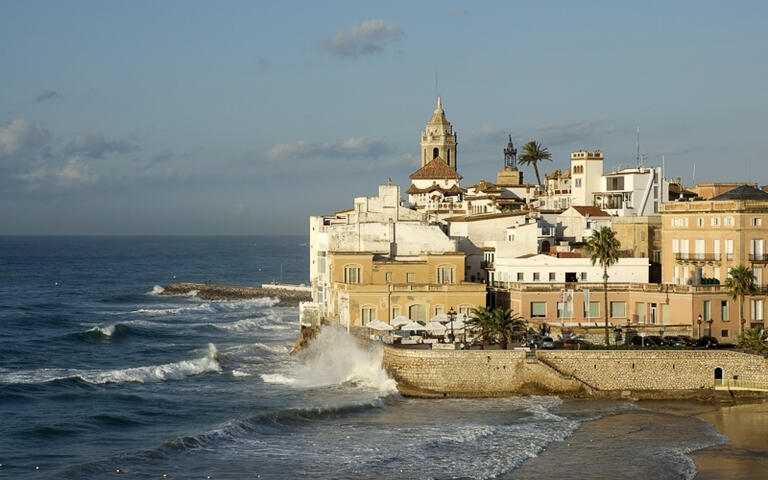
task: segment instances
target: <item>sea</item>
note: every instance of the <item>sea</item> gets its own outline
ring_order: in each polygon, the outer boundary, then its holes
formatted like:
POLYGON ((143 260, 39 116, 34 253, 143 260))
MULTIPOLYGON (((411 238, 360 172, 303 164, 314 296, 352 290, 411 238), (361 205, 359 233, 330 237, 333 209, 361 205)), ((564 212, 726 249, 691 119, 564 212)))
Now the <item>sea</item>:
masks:
POLYGON ((280 306, 274 297, 232 302, 202 300, 192 291, 176 296, 162 296, 162 285, 180 281, 251 285, 274 281, 308 283, 308 239, 302 236, 204 237, 0 237, 0 479, 217 479, 290 478, 324 479, 645 478, 667 479, 694 478, 697 471, 691 452, 727 441, 711 424, 693 415, 661 413, 631 400, 580 400, 543 396, 478 399, 419 399, 402 397, 381 365, 381 349, 363 349, 341 329, 326 328, 310 347, 297 356, 290 353, 298 331, 298 308, 280 306))

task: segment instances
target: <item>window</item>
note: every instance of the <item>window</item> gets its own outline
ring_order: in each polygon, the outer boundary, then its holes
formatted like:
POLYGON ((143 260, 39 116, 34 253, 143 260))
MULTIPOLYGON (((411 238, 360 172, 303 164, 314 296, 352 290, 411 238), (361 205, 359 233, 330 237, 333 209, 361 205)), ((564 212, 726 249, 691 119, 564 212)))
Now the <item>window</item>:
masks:
POLYGON ((697 220, 697 226, 699 227, 703 227, 704 225, 704 219, 703 217, 699 217, 697 220))
POLYGON ((572 318, 572 302, 557 302, 557 318, 572 318))
POLYGON ((610 302, 610 316, 613 318, 626 318, 626 302, 610 302))
POLYGON ((734 244, 732 239, 726 239, 725 242, 725 246, 726 260, 733 260, 734 250, 734 244))
POLYGON ((712 320, 711 304, 711 300, 707 300, 703 301, 703 313, 704 321, 708 321, 712 320))
POLYGON ((586 281, 587 279, 587 272, 580 272, 580 280, 582 281, 586 281))
POLYGON ((463 314, 469 316, 473 307, 471 304, 463 304, 459 306, 458 312, 459 314, 463 314))
POLYGON ((520 282, 524 281, 524 276, 523 272, 518 272, 517 275, 517 281, 520 282))
POLYGON ((720 218, 718 217, 712 217, 711 220, 711 226, 715 227, 719 227, 720 225, 720 218))
POLYGON ((590 300, 587 310, 586 314, 587 318, 599 318, 600 316, 600 307, 599 309, 600 303, 598 302, 591 302, 590 300))
POLYGON ((672 239, 672 252, 675 254, 679 253, 680 249, 680 244, 679 239, 672 239))
POLYGON ((687 227, 688 225, 688 219, 684 217, 676 217, 672 219, 672 226, 675 227, 687 227))
POLYGON ((540 273, 538 272, 534 272, 533 275, 533 280, 535 281, 539 281, 540 279, 540 273))
POLYGON ((624 179, 623 175, 618 177, 609 177, 605 180, 607 180, 607 191, 620 191, 624 190, 624 179))
POLYGON ((453 266, 439 266, 437 270, 437 283, 442 284, 454 284, 454 272, 455 270, 453 266))
POLYGON ((390 318, 394 319, 399 316, 401 315, 401 307, 398 305, 392 307, 392 317, 390 318))
POLYGON ((755 227, 760 226, 761 226, 761 218, 757 217, 753 217, 752 219, 751 217, 751 226, 755 227))
POLYGON ((576 188, 580 188, 581 186, 581 178, 577 178, 573 181, 575 182, 574 184, 576 188))
POLYGON ((728 337, 729 335, 729 331, 728 329, 724 329, 722 330, 721 331, 721 337, 728 337))
POLYGON ((546 302, 531 302, 530 306, 531 308, 531 318, 542 318, 546 317, 546 302))
POLYGON ((351 284, 361 284, 361 270, 360 266, 344 266, 344 283, 351 284))
POLYGON ((735 225, 734 217, 725 217, 724 222, 725 226, 729 226, 731 227, 735 225))
POLYGON ((549 281, 554 281, 556 280, 556 276, 555 272, 550 272, 549 275, 549 281))
POLYGON ((646 306, 644 302, 636 302, 635 310, 636 310, 637 319, 637 323, 641 324, 645 324, 646 318, 646 306))
POLYGON ((729 317, 728 312, 729 314, 728 305, 728 301, 724 300, 721 300, 721 304, 720 308, 721 312, 721 320, 724 321, 728 321, 729 317))
POLYGON ((753 321, 763 321, 763 300, 751 300, 751 308, 752 315, 751 317, 753 321))
POLYGON ((415 273, 411 272, 407 272, 406 277, 407 284, 408 283, 414 283, 415 281, 415 273))
POLYGON ((442 305, 438 305, 434 307, 434 316, 442 314, 444 310, 442 305))
POLYGON ((386 282, 388 283, 392 283, 392 272, 386 272, 385 274, 386 282))
POLYGON ((323 252, 319 252, 318 265, 318 273, 322 274, 326 273, 326 263, 327 265, 326 259, 327 259, 326 255, 327 255, 325 251, 321 251, 323 252))
POLYGON ((361 324, 366 325, 372 321, 376 319, 376 307, 367 305, 362 307, 361 312, 361 324))
POLYGON ((426 309, 425 305, 416 304, 409 306, 409 318, 414 321, 426 321, 426 309))

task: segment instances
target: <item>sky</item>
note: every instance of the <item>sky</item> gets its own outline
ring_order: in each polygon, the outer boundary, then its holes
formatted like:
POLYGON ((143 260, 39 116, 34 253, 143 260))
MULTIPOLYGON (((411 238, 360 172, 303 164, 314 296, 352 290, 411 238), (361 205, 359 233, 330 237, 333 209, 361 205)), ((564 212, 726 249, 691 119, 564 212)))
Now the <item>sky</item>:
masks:
MULTIPOLYGON (((458 135, 458 169, 465 185, 495 178, 509 134, 517 145, 536 139, 553 153, 540 170, 568 169, 570 151, 601 148, 607 170, 635 164, 638 127, 646 165, 661 165, 663 154, 667 178, 681 177, 684 183, 723 181, 768 183, 768 2, 650 1, 646 2, 584 1, 417 2, 203 1, 0 1, 0 235, 266 235, 307 233, 309 217, 352 207, 354 196, 376 195, 376 186, 390 179, 406 190, 410 174, 419 168, 419 138, 440 94, 446 114, 458 135)), ((525 181, 536 181, 532 169, 524 167, 525 181)))

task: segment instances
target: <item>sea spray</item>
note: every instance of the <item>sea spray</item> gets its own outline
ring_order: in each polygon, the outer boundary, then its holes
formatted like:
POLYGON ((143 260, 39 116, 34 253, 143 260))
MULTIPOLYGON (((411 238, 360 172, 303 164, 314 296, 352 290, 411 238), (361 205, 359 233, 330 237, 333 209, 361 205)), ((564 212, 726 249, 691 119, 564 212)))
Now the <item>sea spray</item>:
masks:
POLYGON ((357 340, 341 328, 326 326, 298 357, 298 361, 288 371, 262 375, 262 379, 267 383, 278 383, 301 388, 311 388, 338 385, 352 386, 375 390, 384 393, 396 393, 396 382, 390 378, 382 366, 383 349, 379 346, 362 347, 357 340))

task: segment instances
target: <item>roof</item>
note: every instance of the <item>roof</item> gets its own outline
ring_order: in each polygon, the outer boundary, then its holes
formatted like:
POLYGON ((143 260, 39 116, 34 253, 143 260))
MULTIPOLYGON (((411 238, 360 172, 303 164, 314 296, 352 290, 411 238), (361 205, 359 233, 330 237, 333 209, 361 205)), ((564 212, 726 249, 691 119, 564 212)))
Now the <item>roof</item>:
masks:
POLYGON ((514 217, 522 215, 527 215, 527 212, 520 210, 515 211, 496 213, 476 214, 472 215, 458 216, 450 217, 443 220, 450 222, 469 222, 478 221, 501 218, 510 217, 514 217))
POLYGON ((411 179, 451 179, 460 180, 464 177, 460 175, 441 158, 438 156, 408 177, 411 179))
POLYGON ((591 217, 610 217, 610 214, 602 210, 598 207, 592 206, 572 206, 573 209, 583 216, 589 215, 591 217))
POLYGON ((711 199, 712 201, 725 200, 768 200, 768 192, 745 184, 719 195, 711 199))
POLYGON ((445 194, 450 194, 457 195, 463 193, 464 191, 462 188, 455 184, 448 188, 444 188, 439 186, 433 182, 430 186, 423 188, 419 188, 412 184, 410 186, 407 190, 406 193, 413 195, 423 193, 429 193, 435 191, 445 194))

